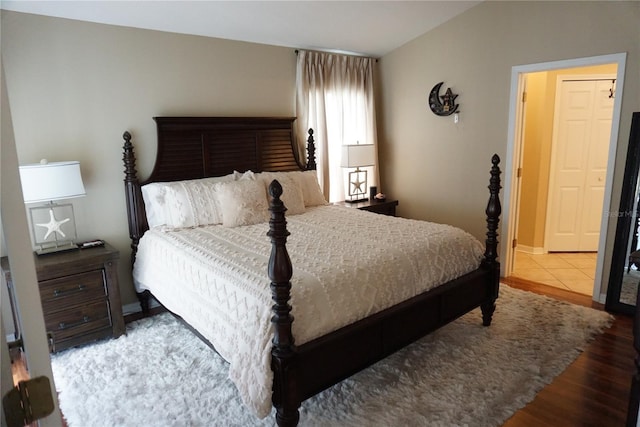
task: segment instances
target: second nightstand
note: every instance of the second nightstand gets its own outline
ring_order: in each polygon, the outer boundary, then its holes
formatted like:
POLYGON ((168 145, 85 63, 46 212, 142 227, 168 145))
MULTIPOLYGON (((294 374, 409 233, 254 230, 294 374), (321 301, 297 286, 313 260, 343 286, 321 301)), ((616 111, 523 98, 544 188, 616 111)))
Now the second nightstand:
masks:
POLYGON ((359 209, 386 215, 391 216, 396 216, 396 207, 399 203, 398 200, 393 200, 387 199, 383 201, 375 201, 370 200, 359 202, 351 203, 343 201, 334 203, 336 205, 351 207, 359 209))
MULTIPOLYGON (((53 352, 94 340, 109 337, 117 337, 125 333, 117 275, 118 250, 105 243, 105 246, 38 256, 34 255, 35 264, 46 329, 53 339, 53 352)), ((11 295, 13 286, 8 258, 4 256, 1 260, 1 267, 11 295)))

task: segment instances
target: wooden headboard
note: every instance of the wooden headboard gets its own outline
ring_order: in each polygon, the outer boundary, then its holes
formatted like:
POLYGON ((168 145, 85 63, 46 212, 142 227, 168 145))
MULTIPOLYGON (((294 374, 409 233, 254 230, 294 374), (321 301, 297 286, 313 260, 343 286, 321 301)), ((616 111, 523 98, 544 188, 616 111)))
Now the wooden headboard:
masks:
POLYGON ((307 167, 296 156, 294 128, 293 124, 296 118, 260 117, 155 117, 158 138, 156 161, 151 175, 145 180, 139 180, 135 166, 136 160, 130 132, 124 132, 123 158, 125 169, 125 188, 131 245, 134 259, 139 240, 148 228, 144 204, 140 187, 146 183, 186 180, 225 175, 237 171, 292 171, 316 168, 315 159, 315 148, 313 144, 313 131, 309 130, 307 167))

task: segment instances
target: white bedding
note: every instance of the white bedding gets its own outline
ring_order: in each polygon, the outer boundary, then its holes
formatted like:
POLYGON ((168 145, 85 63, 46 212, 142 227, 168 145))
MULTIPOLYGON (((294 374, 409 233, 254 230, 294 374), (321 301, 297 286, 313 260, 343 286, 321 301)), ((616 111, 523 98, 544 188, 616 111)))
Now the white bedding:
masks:
MULTIPOLYGON (((451 226, 386 216, 338 206, 309 207, 305 213, 287 217, 289 236, 287 246, 293 265, 292 290, 294 340, 299 345, 365 317, 478 268, 485 248, 468 233, 451 226)), ((182 317, 202 334, 230 364, 230 374, 246 405, 262 418, 269 414, 271 406, 272 373, 270 367, 272 328, 270 321, 272 304, 267 267, 271 246, 267 233, 268 222, 228 229, 220 225, 174 230, 153 229, 146 232, 139 244, 133 275, 137 291, 150 290, 162 304, 182 317)))

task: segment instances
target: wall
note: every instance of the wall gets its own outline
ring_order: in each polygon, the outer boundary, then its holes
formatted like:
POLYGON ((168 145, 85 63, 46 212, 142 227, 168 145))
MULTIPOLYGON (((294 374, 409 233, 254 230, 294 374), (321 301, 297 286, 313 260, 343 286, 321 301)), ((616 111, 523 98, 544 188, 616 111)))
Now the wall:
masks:
MULTIPOLYGON (((628 54, 613 186, 612 209, 618 205, 632 112, 640 109, 640 30, 640 2, 500 2, 486 1, 387 55, 378 62, 381 96, 378 101, 381 180, 385 193, 400 200, 399 215, 450 223, 462 227, 483 240, 485 232, 484 216, 491 154, 497 153, 504 159, 507 147, 511 71, 514 66, 624 52, 628 54), (432 86, 441 81, 459 95, 460 122, 456 125, 452 118, 435 116, 428 108, 427 98, 432 86)), ((611 218, 606 232, 608 241, 613 241, 616 218, 611 218)), ((604 260, 610 260, 612 248, 608 245, 604 260)), ((603 275, 608 278, 608 264, 603 275)))
MULTIPOLYGON (((105 237, 122 252, 120 275, 123 303, 135 302, 129 271, 129 243, 122 183, 121 136, 125 129, 133 132, 141 178, 149 175, 155 153, 154 115, 294 115, 295 55, 291 49, 255 44, 127 28, 2 11, 1 46, 14 125, 18 158, 21 163, 35 162, 44 157, 52 160, 80 160, 88 197, 74 201, 80 238, 105 237)), ((640 4, 633 2, 498 2, 486 1, 380 59, 377 78, 381 177, 380 190, 400 200, 400 215, 449 223, 464 227, 479 238, 485 238, 484 212, 490 155, 497 153, 504 157, 506 150, 510 74, 512 66, 622 52, 629 52, 616 165, 624 164, 632 111, 640 110, 639 84, 640 4), (427 107, 428 92, 440 80, 458 94, 461 105, 460 123, 433 115, 427 107)), ((614 195, 619 194, 623 169, 616 167, 614 195)), ((611 207, 619 205, 615 195, 611 207)))
POLYGON ((614 64, 599 66, 581 67, 543 72, 531 73, 527 75, 527 98, 525 110, 525 124, 523 150, 523 158, 520 211, 517 237, 519 248, 522 244, 540 254, 544 246, 545 228, 548 190, 553 132, 553 124, 557 77, 564 75, 591 75, 616 74, 618 67, 614 64))
POLYGON ((169 115, 294 116, 295 52, 288 48, 128 28, 2 11, 1 43, 19 163, 32 163, 46 157, 49 161, 80 160, 87 197, 73 201, 80 239, 104 238, 121 250, 120 277, 121 296, 124 304, 136 302, 130 276, 130 252, 123 185, 122 134, 126 129, 132 133, 138 159, 137 168, 141 179, 149 175, 155 158, 156 130, 152 117, 169 115))

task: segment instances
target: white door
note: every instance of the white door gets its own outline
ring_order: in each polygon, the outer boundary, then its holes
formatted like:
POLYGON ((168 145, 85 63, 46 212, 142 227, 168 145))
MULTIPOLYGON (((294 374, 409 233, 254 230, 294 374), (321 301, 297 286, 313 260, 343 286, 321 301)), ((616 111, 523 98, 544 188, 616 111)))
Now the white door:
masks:
MULTIPOLYGON (((44 321, 40 299, 36 273, 19 177, 17 157, 3 67, 0 67, 1 93, 0 160, 0 241, 6 242, 7 250, 11 265, 12 278, 16 286, 14 288, 21 324, 21 329, 27 365, 31 378, 46 376, 50 379, 51 393, 55 405, 53 413, 37 422, 40 427, 60 427, 62 423, 51 367, 44 321)), ((0 353, 3 360, 0 364, 2 368, 2 393, 9 388, 5 378, 8 374, 6 364, 7 353, 6 348, 6 340, 0 340, 3 347, 0 353)), ((4 335, 4 324, 0 331, 4 335)), ((1 417, 4 421, 4 410, 1 417)))
POLYGON ((598 247, 601 222, 613 109, 613 98, 609 97, 614 76, 605 80, 575 80, 565 77, 558 84, 552 155, 552 164, 549 194, 549 207, 547 217, 547 233, 546 246, 548 251, 597 251, 598 247))

